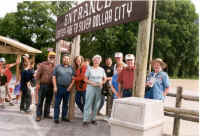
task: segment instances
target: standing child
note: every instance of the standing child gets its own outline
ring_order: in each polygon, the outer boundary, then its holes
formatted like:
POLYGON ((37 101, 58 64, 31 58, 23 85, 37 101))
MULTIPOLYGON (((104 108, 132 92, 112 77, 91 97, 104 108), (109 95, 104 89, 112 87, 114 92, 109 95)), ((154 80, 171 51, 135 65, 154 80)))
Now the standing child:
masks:
POLYGON ((1 106, 0 104, 1 108, 5 108, 4 103, 5 103, 6 93, 7 78, 5 74, 5 65, 3 65, 0 71, 0 98, 1 106))

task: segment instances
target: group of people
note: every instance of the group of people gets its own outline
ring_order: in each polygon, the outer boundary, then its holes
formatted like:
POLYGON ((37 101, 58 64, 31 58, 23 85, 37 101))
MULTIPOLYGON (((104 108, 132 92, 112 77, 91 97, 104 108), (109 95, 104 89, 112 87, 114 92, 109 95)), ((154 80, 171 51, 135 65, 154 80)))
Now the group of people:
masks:
MULTIPOLYGON (((134 93, 134 87, 133 83, 134 79, 135 65, 135 56, 132 54, 125 54, 125 62, 123 62, 123 54, 120 52, 116 52, 114 57, 116 62, 113 66, 112 58, 105 58, 105 66, 101 67, 102 57, 99 55, 94 55, 92 59, 92 64, 90 67, 90 59, 85 59, 81 56, 76 56, 72 62, 70 56, 65 53, 62 57, 62 64, 55 65, 56 52, 49 52, 48 54, 47 61, 42 62, 37 65, 37 69, 34 73, 33 67, 26 57, 24 63, 24 67, 21 74, 20 89, 22 93, 20 107, 20 111, 29 112, 31 98, 29 86, 34 80, 36 81, 35 85, 36 103, 36 121, 40 121, 42 117, 47 118, 52 118, 50 115, 50 108, 53 96, 55 96, 54 107, 54 113, 53 120, 57 125, 60 121, 59 117, 60 113, 60 105, 62 102, 62 109, 61 120, 69 122, 70 121, 67 117, 70 91, 76 90, 75 101, 78 107, 83 114, 83 126, 87 126, 90 124, 97 125, 96 116, 104 105, 105 97, 107 97, 107 99, 111 99, 111 103, 108 104, 112 106, 112 100, 124 97, 131 97, 134 93), (44 104, 44 111, 43 108, 43 102, 44 104), (72 87, 75 86, 75 89, 72 87)), ((145 94, 145 98, 164 100, 165 97, 169 89, 170 85, 169 79, 167 73, 162 71, 167 65, 160 59, 156 59, 151 62, 154 71, 148 74, 145 86, 147 88, 145 94)), ((0 71, 1 75, 0 76, 0 99, 3 91, 2 86, 7 82, 6 78, 1 76, 4 71, 1 67, 0 71)))

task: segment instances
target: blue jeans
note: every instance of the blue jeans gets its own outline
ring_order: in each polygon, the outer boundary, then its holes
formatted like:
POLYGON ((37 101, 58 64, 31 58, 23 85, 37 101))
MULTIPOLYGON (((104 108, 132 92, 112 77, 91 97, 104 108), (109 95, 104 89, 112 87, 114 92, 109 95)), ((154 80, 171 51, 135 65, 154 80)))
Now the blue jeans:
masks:
POLYGON ((87 121, 88 122, 92 120, 95 120, 96 119, 96 115, 100 105, 101 99, 101 88, 97 87, 93 87, 89 86, 91 87, 87 87, 86 94, 86 100, 84 108, 84 112, 83 121, 87 121))
POLYGON ((132 89, 123 89, 123 97, 132 97, 132 89))
POLYGON ((53 95, 53 86, 51 85, 44 84, 40 84, 40 88, 38 94, 38 103, 36 112, 37 116, 37 117, 41 117, 42 116, 43 104, 45 98, 47 100, 45 100, 44 115, 45 117, 49 116, 50 112, 50 107, 53 95))
POLYGON ((55 94, 55 99, 54 114, 54 120, 58 120, 59 119, 60 109, 60 105, 62 100, 63 100, 62 111, 62 119, 63 119, 67 117, 68 107, 68 103, 70 94, 71 93, 67 91, 67 88, 58 85, 58 89, 56 95, 55 94))
POLYGON ((83 114, 85 102, 85 97, 86 91, 76 91, 75 101, 77 105, 83 114))

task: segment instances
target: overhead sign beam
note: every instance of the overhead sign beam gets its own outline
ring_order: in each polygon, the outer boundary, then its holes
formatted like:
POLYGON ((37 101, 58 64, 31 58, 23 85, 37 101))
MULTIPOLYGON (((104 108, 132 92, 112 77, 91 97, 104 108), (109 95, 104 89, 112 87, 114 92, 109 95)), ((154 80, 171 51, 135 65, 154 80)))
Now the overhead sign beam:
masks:
POLYGON ((56 40, 59 40, 68 37, 73 37, 79 34, 90 32, 91 32, 109 27, 116 25, 127 23, 131 21, 140 21, 146 18, 148 14, 148 2, 146 1, 134 1, 136 0, 128 1, 115 1, 107 0, 105 1, 86 1, 75 7, 70 10, 65 15, 58 17, 56 27, 56 40))

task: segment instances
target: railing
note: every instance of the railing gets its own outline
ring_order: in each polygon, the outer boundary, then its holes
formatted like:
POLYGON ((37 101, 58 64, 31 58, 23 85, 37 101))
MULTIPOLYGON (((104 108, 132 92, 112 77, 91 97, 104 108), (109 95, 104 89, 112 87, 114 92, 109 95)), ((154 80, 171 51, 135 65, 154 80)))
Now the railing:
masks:
POLYGON ((181 107, 182 99, 186 100, 199 102, 199 98, 198 96, 182 95, 183 89, 182 87, 178 87, 177 89, 177 93, 176 94, 172 93, 168 93, 167 97, 168 96, 176 97, 176 107, 171 107, 165 106, 164 109, 165 113, 164 111, 165 116, 173 117, 175 118, 174 121, 173 132, 173 136, 179 136, 180 123, 180 119, 181 119, 194 122, 199 122, 199 112, 198 110, 194 110, 182 109, 181 107))

